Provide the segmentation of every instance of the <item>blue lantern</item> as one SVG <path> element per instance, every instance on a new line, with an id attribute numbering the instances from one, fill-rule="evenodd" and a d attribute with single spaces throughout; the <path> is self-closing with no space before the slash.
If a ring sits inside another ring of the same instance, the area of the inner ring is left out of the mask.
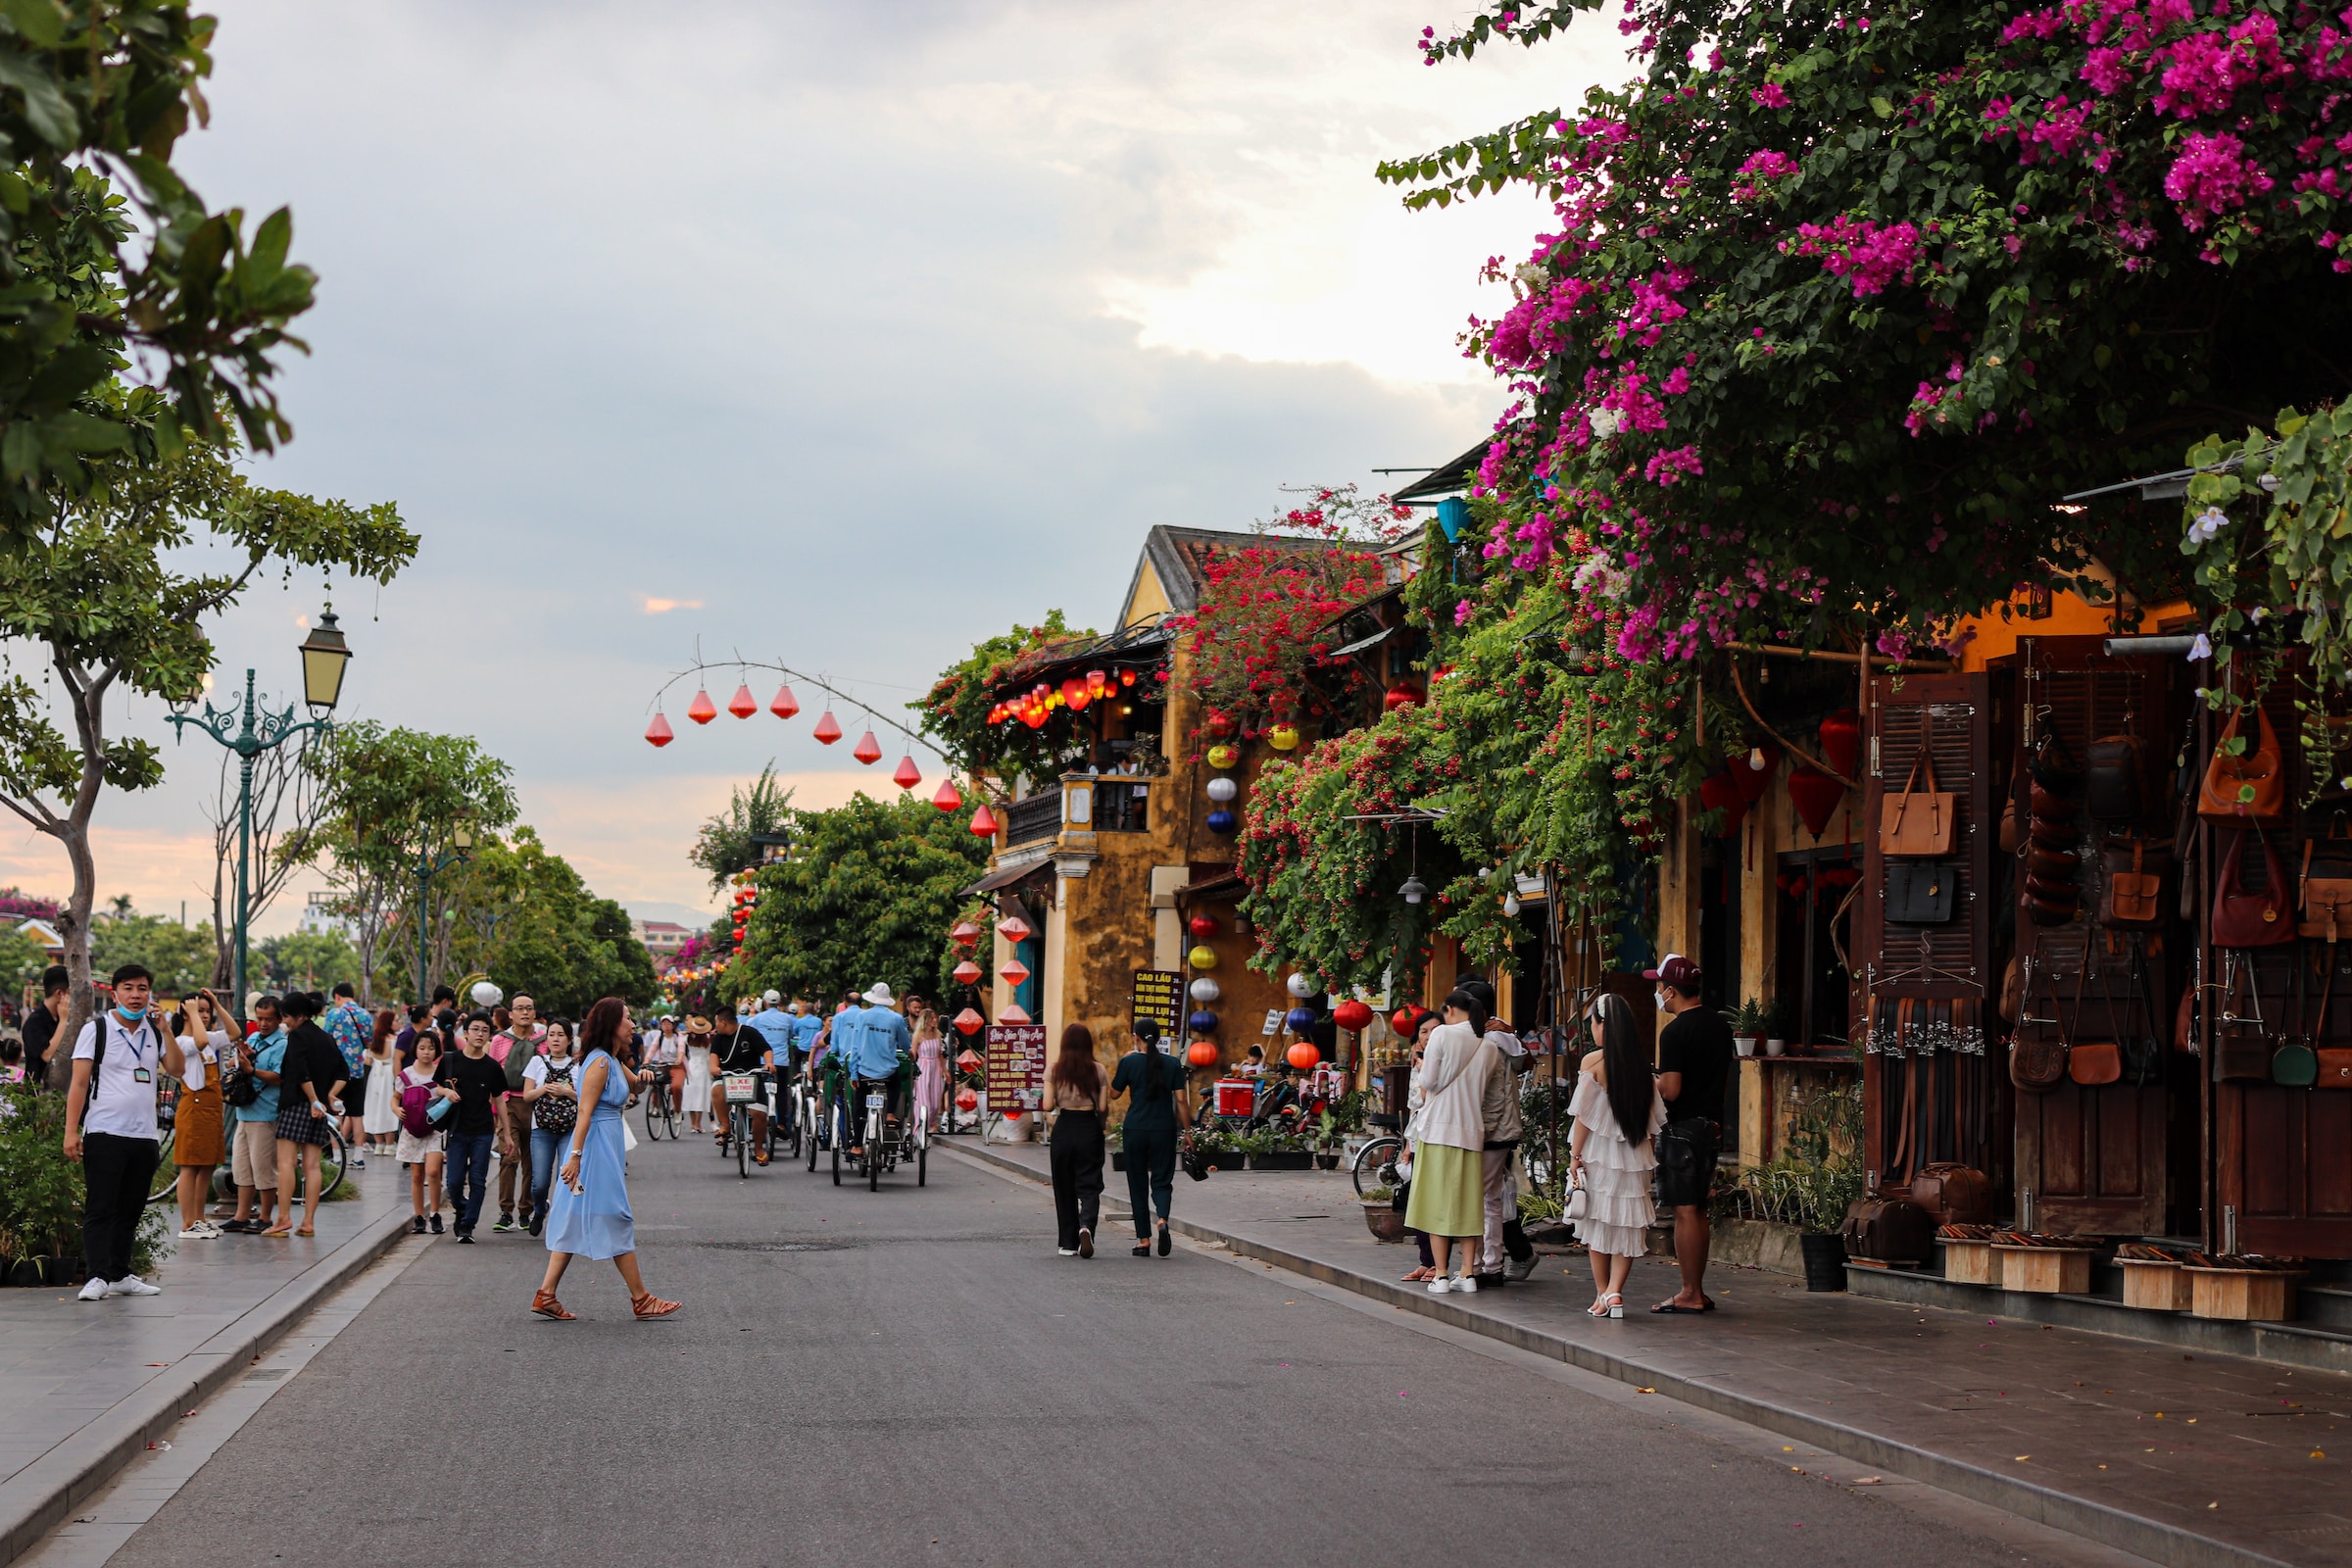
<path id="1" fill-rule="evenodd" d="M 1205 819 L 1205 824 L 1209 830 L 1220 835 L 1230 835 L 1237 831 L 1239 823 L 1238 815 L 1230 809 L 1219 808 L 1208 813 Z"/>
<path id="2" fill-rule="evenodd" d="M 1439 523 L 1448 543 L 1457 541 L 1470 522 L 1470 513 L 1466 501 L 1458 497 L 1447 497 L 1440 502 L 1437 511 Z"/>
<path id="3" fill-rule="evenodd" d="M 1205 1034 L 1212 1033 L 1217 1029 L 1219 1022 L 1218 1015 L 1213 1011 L 1203 1008 L 1192 1012 L 1188 1019 L 1188 1025 L 1195 1033 Z"/>
<path id="4" fill-rule="evenodd" d="M 1300 1005 L 1290 1010 L 1286 1017 L 1287 1028 L 1294 1034 L 1301 1034 L 1317 1022 L 1319 1015 L 1315 1009 L 1308 1006 Z"/>

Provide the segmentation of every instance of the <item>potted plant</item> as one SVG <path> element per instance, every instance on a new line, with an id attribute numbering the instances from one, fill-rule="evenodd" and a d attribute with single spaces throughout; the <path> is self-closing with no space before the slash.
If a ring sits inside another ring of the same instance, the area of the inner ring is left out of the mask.
<path id="1" fill-rule="evenodd" d="M 1202 1155 L 1211 1170 L 1240 1171 L 1244 1166 L 1244 1159 L 1232 1134 L 1219 1121 L 1212 1120 L 1191 1129 L 1192 1148 Z"/>
<path id="2" fill-rule="evenodd" d="M 1735 1008 L 1725 1009 L 1723 1015 L 1731 1025 L 1737 1054 L 1741 1057 L 1754 1056 L 1759 1042 L 1769 1028 L 1770 1010 L 1760 1000 L 1748 999 Z"/>
<path id="3" fill-rule="evenodd" d="M 1384 1243 L 1401 1243 L 1407 1235 L 1402 1212 L 1396 1206 L 1396 1194 L 1392 1188 L 1377 1185 L 1362 1196 L 1361 1202 L 1368 1229 L 1375 1239 Z"/>
<path id="4" fill-rule="evenodd" d="M 1321 1114 L 1311 1134 L 1314 1167 L 1326 1171 L 1337 1170 L 1341 1164 L 1340 1144 L 1343 1135 L 1341 1122 L 1332 1109 L 1326 1108 Z"/>
<path id="5" fill-rule="evenodd" d="M 1740 1173 L 1737 1197 L 1752 1217 L 1795 1230 L 1808 1291 L 1842 1291 L 1845 1287 L 1842 1225 L 1849 1206 L 1863 1196 L 1863 1173 L 1860 1160 L 1861 1096 L 1857 1085 L 1814 1095 L 1791 1117 L 1787 1143 L 1772 1163 Z"/>

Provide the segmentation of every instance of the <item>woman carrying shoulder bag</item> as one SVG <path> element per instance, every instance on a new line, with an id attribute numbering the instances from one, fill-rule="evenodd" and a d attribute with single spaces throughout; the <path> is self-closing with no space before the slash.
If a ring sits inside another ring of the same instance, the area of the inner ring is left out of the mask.
<path id="1" fill-rule="evenodd" d="M 1103 1180 L 1104 1141 L 1103 1119 L 1108 1076 L 1097 1060 L 1092 1032 L 1080 1023 L 1065 1027 L 1057 1054 L 1046 1077 L 1042 1108 L 1054 1117 L 1050 1154 L 1060 1256 L 1092 1257 Z"/>
<path id="2" fill-rule="evenodd" d="M 1420 1075 L 1421 1101 L 1413 1126 L 1414 1171 L 1405 1224 L 1430 1236 L 1434 1270 L 1426 1287 L 1431 1294 L 1476 1293 L 1476 1255 L 1485 1236 L 1483 1152 L 1485 1141 L 1484 1100 L 1488 1079 L 1499 1064 L 1499 1054 L 1484 1038 L 1489 1011 L 1476 994 L 1457 987 L 1444 1000 L 1444 1023 L 1431 1033 Z M 1458 1260 L 1456 1274 L 1448 1275 L 1449 1260 Z"/>

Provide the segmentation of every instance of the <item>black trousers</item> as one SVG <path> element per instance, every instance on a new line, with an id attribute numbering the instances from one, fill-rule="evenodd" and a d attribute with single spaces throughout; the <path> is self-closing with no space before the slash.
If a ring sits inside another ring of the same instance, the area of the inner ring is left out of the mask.
<path id="1" fill-rule="evenodd" d="M 84 1135 L 82 1156 L 86 1191 L 83 1224 L 83 1256 L 88 1275 L 112 1282 L 130 1274 L 133 1242 L 159 1159 L 159 1141 L 101 1133 Z"/>
<path id="2" fill-rule="evenodd" d="M 1105 1152 L 1102 1116 L 1095 1111 L 1060 1111 L 1052 1133 L 1050 1159 L 1060 1248 L 1076 1250 L 1081 1229 L 1093 1231 L 1098 1228 Z"/>
<path id="3" fill-rule="evenodd" d="M 1162 1221 L 1170 1216 L 1177 1152 L 1177 1134 L 1173 1128 L 1139 1129 L 1130 1124 L 1122 1135 L 1130 1203 L 1138 1239 L 1149 1239 L 1152 1236 L 1152 1217 L 1153 1210 Z"/>

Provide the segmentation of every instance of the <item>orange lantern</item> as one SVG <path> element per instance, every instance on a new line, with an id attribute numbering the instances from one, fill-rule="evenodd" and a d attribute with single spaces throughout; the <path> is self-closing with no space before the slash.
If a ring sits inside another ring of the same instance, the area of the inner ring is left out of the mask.
<path id="1" fill-rule="evenodd" d="M 950 931 L 950 939 L 959 946 L 969 949 L 976 943 L 981 933 L 980 927 L 970 920 L 961 920 Z"/>
<path id="2" fill-rule="evenodd" d="M 1000 1014 L 1000 1022 L 1007 1024 L 1026 1025 L 1033 1022 L 1032 1017 L 1016 1005 L 1004 1008 Z"/>
<path id="3" fill-rule="evenodd" d="M 1217 1065 L 1221 1054 L 1217 1043 L 1206 1039 L 1195 1039 L 1188 1048 L 1187 1060 L 1193 1067 L 1205 1068 Z"/>
<path id="4" fill-rule="evenodd" d="M 919 769 L 912 760 L 910 755 L 905 755 L 893 775 L 894 782 L 903 790 L 910 791 L 920 784 L 921 778 Z"/>
<path id="5" fill-rule="evenodd" d="M 967 1006 L 958 1013 L 953 1021 L 955 1027 L 967 1038 L 975 1034 L 986 1025 L 986 1019 L 973 1008 Z"/>
<path id="6" fill-rule="evenodd" d="M 998 933 L 1007 940 L 1016 944 L 1028 938 L 1032 933 L 1032 928 L 1016 914 L 1000 919 L 997 926 Z"/>
<path id="7" fill-rule="evenodd" d="M 1293 1044 L 1286 1053 L 1286 1060 L 1295 1070 L 1305 1071 L 1313 1068 L 1321 1061 L 1321 1054 L 1317 1047 L 1305 1041 L 1299 1041 Z"/>
<path id="8" fill-rule="evenodd" d="M 952 972 L 953 978 L 961 985 L 970 986 L 976 983 L 985 973 L 976 962 L 967 956 Z"/>
<path id="9" fill-rule="evenodd" d="M 968 829 L 976 836 L 993 840 L 998 830 L 998 823 L 985 801 L 974 813 Z"/>
<path id="10" fill-rule="evenodd" d="M 943 812 L 952 812 L 960 808 L 962 802 L 962 797 L 952 779 L 943 779 L 940 789 L 933 798 L 933 805 Z"/>
<path id="11" fill-rule="evenodd" d="M 697 724 L 707 724 L 715 718 L 717 710 L 706 689 L 699 688 L 696 695 L 689 707 L 688 715 Z"/>
<path id="12" fill-rule="evenodd" d="M 998 970 L 999 975 L 1010 985 L 1018 988 L 1033 972 L 1015 958 L 1008 961 Z"/>

